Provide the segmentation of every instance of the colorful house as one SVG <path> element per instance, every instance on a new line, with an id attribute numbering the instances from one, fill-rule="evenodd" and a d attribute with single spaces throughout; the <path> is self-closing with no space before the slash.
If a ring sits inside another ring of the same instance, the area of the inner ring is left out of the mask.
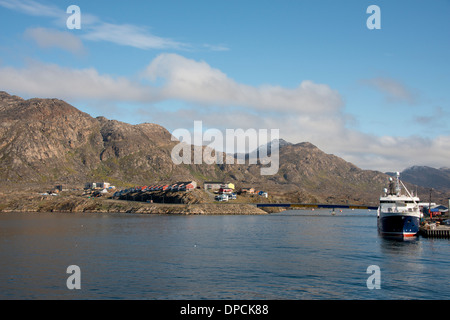
<path id="1" fill-rule="evenodd" d="M 234 190 L 235 189 L 235 185 L 232 183 L 225 183 L 220 187 Z"/>
<path id="2" fill-rule="evenodd" d="M 230 194 L 234 191 L 232 189 L 228 188 L 220 188 L 219 190 L 219 194 Z"/>
<path id="3" fill-rule="evenodd" d="M 241 190 L 241 194 L 242 193 L 254 194 L 255 193 L 255 189 L 253 188 L 242 188 Z"/>

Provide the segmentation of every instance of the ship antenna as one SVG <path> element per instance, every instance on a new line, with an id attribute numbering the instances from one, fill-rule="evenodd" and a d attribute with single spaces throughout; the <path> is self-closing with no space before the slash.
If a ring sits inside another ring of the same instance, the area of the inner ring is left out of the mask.
<path id="1" fill-rule="evenodd" d="M 400 173 L 398 172 L 396 172 L 396 190 L 397 196 L 400 196 L 401 190 L 399 176 L 400 178 Z"/>

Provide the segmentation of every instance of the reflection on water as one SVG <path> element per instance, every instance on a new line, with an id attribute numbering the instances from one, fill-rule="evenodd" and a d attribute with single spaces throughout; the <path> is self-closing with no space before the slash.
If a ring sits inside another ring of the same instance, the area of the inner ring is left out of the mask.
<path id="1" fill-rule="evenodd" d="M 401 255 L 405 255 L 414 256 L 420 253 L 423 248 L 421 245 L 421 240 L 418 236 L 409 238 L 397 238 L 391 237 L 393 238 L 383 237 L 379 236 L 380 240 L 380 246 L 383 253 L 387 255 L 392 255 L 396 256 Z"/>
<path id="2" fill-rule="evenodd" d="M 377 233 L 375 213 L 360 210 L 337 212 L 334 216 L 327 210 L 305 211 L 294 210 L 265 216 L 180 216 L 158 215 L 102 214 L 0 214 L 0 299 L 246 299 L 434 299 L 437 293 L 441 299 L 450 298 L 450 286 L 445 280 L 450 274 L 450 252 L 447 240 L 435 241 L 421 238 L 405 241 L 381 238 Z M 73 264 L 80 266 L 82 274 L 82 290 L 73 291 L 66 289 L 66 268 Z M 378 265 L 381 270 L 381 290 L 369 290 L 365 284 L 368 277 L 366 270 L 369 265 Z"/>
<path id="3" fill-rule="evenodd" d="M 448 256 L 449 247 L 448 240 L 434 239 L 427 239 L 419 236 L 406 240 L 383 239 L 381 243 L 381 249 L 385 259 L 384 267 L 385 269 L 385 276 L 390 280 L 386 288 L 393 292 L 393 297 L 397 299 L 410 296 L 415 297 L 415 296 L 426 299 L 448 299 L 450 295 L 450 287 L 447 283 L 450 267 L 450 260 Z"/>

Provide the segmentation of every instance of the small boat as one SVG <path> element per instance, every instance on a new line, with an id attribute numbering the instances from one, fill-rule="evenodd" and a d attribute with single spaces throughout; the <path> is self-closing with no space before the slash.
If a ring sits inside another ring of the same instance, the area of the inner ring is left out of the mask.
<path id="1" fill-rule="evenodd" d="M 419 205 L 419 198 L 416 196 L 412 196 L 411 194 L 400 179 L 400 175 L 397 171 L 396 177 L 396 181 L 394 182 L 393 178 L 390 178 L 389 189 L 385 188 L 384 193 L 380 198 L 380 201 L 377 213 L 377 221 L 378 231 L 382 236 L 405 237 L 415 237 L 419 231 L 420 221 L 422 214 Z M 406 193 L 407 194 L 402 194 L 402 187 Z"/>

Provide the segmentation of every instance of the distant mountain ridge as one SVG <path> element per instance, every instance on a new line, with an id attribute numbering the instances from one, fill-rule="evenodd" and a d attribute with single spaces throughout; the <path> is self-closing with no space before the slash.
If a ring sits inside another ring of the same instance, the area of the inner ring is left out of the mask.
<path id="1" fill-rule="evenodd" d="M 175 165 L 171 158 L 171 151 L 178 142 L 171 140 L 172 134 L 160 125 L 148 123 L 133 125 L 103 117 L 94 118 L 59 99 L 32 99 L 26 100 L 0 91 L 0 180 L 3 185 L 51 185 L 55 183 L 80 186 L 89 181 L 107 181 L 120 187 L 180 181 L 195 180 L 201 185 L 203 181 L 232 181 L 238 188 L 252 186 L 260 190 L 266 190 L 275 195 L 285 194 L 291 202 L 353 203 L 376 204 L 382 188 L 387 184 L 388 175 L 380 172 L 361 169 L 339 157 L 325 153 L 315 146 L 308 142 L 293 144 L 281 140 L 272 142 L 279 144 L 280 163 L 278 173 L 271 176 L 260 175 L 261 164 L 185 164 Z M 273 147 L 271 143 L 258 149 L 265 148 L 269 151 Z"/>
<path id="2" fill-rule="evenodd" d="M 438 169 L 427 166 L 411 166 L 401 172 L 401 180 L 420 186 L 427 188 L 433 188 L 439 190 L 446 191 L 450 191 L 450 168 L 444 167 Z M 393 174 L 392 172 L 387 174 Z"/>

